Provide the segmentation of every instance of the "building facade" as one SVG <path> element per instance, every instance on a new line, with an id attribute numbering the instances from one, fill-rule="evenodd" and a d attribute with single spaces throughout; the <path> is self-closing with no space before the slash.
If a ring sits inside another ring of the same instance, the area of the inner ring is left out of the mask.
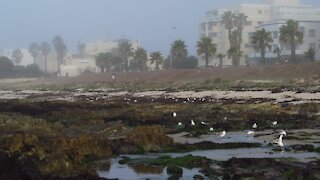
<path id="1" fill-rule="evenodd" d="M 202 21 L 200 25 L 200 37 L 210 37 L 217 46 L 217 53 L 225 54 L 230 47 L 227 30 L 225 28 L 222 18 L 223 14 L 227 11 L 231 11 L 245 14 L 247 18 L 247 22 L 244 26 L 242 37 L 241 51 L 243 52 L 243 56 L 241 58 L 240 64 L 243 65 L 256 61 L 260 55 L 253 47 L 250 40 L 252 35 L 255 31 L 263 28 L 272 33 L 273 41 L 272 48 L 268 49 L 267 57 L 275 59 L 276 55 L 272 53 L 275 48 L 280 47 L 284 55 L 289 53 L 290 49 L 286 46 L 281 44 L 279 41 L 280 32 L 279 31 L 280 27 L 285 24 L 287 20 L 291 19 L 299 21 L 299 26 L 305 37 L 303 44 L 298 47 L 297 54 L 303 55 L 310 47 L 320 48 L 320 9 L 304 5 L 300 5 L 300 0 L 266 0 L 261 4 L 242 4 L 233 8 L 223 9 L 219 9 L 212 11 L 206 13 L 206 17 Z M 211 59 L 211 65 L 219 64 L 219 60 L 216 56 Z M 200 55 L 198 65 L 200 66 L 204 66 L 204 59 Z M 231 59 L 225 58 L 224 65 L 231 65 Z M 318 51 L 317 57 L 318 59 L 320 55 Z"/>

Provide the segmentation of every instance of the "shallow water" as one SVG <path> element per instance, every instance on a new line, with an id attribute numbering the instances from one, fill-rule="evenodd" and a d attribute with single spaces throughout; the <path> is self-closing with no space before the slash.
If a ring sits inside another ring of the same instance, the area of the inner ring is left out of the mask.
<path id="1" fill-rule="evenodd" d="M 298 161 L 304 162 L 308 162 L 316 159 L 320 159 L 320 153 L 305 152 L 301 152 L 297 153 L 293 152 L 274 152 L 271 147 L 261 147 L 259 148 L 250 148 L 228 149 L 207 150 L 203 151 L 196 151 L 185 153 L 153 153 L 142 155 L 128 155 L 126 156 L 134 159 L 155 158 L 162 156 L 168 155 L 172 157 L 178 157 L 185 156 L 189 154 L 196 156 L 203 156 L 213 160 L 225 161 L 233 157 L 242 158 L 294 158 Z M 98 172 L 101 177 L 112 178 L 117 178 L 126 180 L 133 179 L 144 179 L 148 178 L 153 179 L 166 179 L 169 177 L 166 172 L 165 167 L 161 173 L 139 173 L 135 171 L 127 165 L 121 165 L 117 162 L 122 158 L 116 158 L 111 160 L 111 166 L 109 171 L 102 171 Z M 191 170 L 183 168 L 183 179 L 191 179 L 196 174 L 200 174 L 198 169 L 193 169 Z"/>
<path id="2" fill-rule="evenodd" d="M 117 162 L 122 158 L 115 158 L 111 160 L 111 165 L 109 171 L 98 171 L 98 173 L 100 177 L 109 178 L 118 178 L 121 180 L 143 180 L 147 179 L 158 180 L 166 179 L 170 176 L 166 173 L 166 168 L 164 168 L 159 172 L 155 172 L 152 168 L 148 173 L 148 169 L 144 169 L 143 172 L 139 171 L 138 170 L 128 166 L 129 165 L 122 165 Z M 197 168 L 191 169 L 189 169 L 183 168 L 183 177 L 179 179 L 192 180 L 194 175 L 198 174 L 204 176 L 198 171 L 201 170 Z"/>

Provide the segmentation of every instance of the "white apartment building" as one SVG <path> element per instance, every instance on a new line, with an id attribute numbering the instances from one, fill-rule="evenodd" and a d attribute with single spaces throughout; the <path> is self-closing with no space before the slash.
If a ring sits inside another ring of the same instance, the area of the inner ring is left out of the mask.
<path id="1" fill-rule="evenodd" d="M 99 53 L 106 52 L 110 52 L 118 47 L 119 43 L 122 41 L 127 41 L 132 44 L 132 47 L 135 51 L 139 46 L 139 42 L 137 41 L 132 41 L 124 39 L 118 39 L 120 40 L 110 41 L 98 41 L 84 44 L 84 48 L 82 53 L 88 56 L 92 56 L 93 57 L 99 54 Z"/>
<path id="2" fill-rule="evenodd" d="M 259 29 L 264 28 L 268 31 L 272 32 L 273 39 L 274 41 L 271 49 L 268 50 L 267 57 L 272 58 L 277 57 L 272 52 L 274 48 L 279 47 L 283 50 L 283 54 L 289 54 L 290 50 L 288 47 L 280 46 L 279 39 L 279 30 L 282 25 L 284 25 L 287 20 L 292 19 L 300 22 L 300 28 L 304 33 L 305 38 L 303 44 L 298 47 L 297 54 L 301 55 L 311 47 L 320 48 L 320 9 L 304 5 L 300 5 L 300 0 L 264 0 L 264 3 L 260 4 L 242 4 L 232 8 L 214 10 L 206 13 L 206 17 L 202 21 L 200 25 L 200 37 L 205 37 L 203 36 L 211 37 L 213 41 L 217 46 L 217 54 L 221 53 L 225 55 L 230 46 L 227 31 L 222 20 L 222 16 L 226 11 L 230 11 L 242 13 L 247 16 L 247 22 L 244 27 L 242 35 L 243 42 L 241 48 L 243 55 L 239 64 L 243 65 L 250 61 L 255 60 L 260 57 L 260 53 L 255 51 L 251 44 L 250 38 L 253 32 Z M 211 61 L 210 65 L 220 64 L 218 58 L 214 57 Z M 224 61 L 224 65 L 231 65 L 231 60 L 226 57 Z M 199 56 L 199 66 L 204 66 L 204 59 Z M 318 52 L 317 57 L 320 58 Z"/>

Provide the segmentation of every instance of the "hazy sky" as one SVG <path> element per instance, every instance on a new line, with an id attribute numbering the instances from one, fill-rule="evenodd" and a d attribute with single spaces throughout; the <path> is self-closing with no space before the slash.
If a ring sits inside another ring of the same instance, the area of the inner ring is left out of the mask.
<path id="1" fill-rule="evenodd" d="M 225 7 L 243 2 L 258 3 L 262 0 L 0 0 L 1 7 L 0 16 L 0 48 L 27 48 L 31 42 L 51 41 L 53 37 L 58 34 L 63 37 L 70 51 L 76 52 L 76 47 L 79 42 L 90 42 L 98 40 L 103 40 L 116 39 L 122 37 L 139 40 L 141 45 L 149 51 L 154 51 L 159 50 L 164 53 L 168 53 L 170 44 L 173 40 L 181 38 L 186 41 L 190 54 L 195 54 L 195 45 L 198 38 L 198 25 L 205 12 L 216 8 Z M 302 0 L 303 3 L 320 7 L 320 0 Z M 171 28 L 175 26 L 175 31 Z"/>

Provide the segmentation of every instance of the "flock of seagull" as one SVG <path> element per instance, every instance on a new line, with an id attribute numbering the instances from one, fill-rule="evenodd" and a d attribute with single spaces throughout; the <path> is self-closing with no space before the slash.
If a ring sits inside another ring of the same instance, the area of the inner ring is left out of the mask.
<path id="1" fill-rule="evenodd" d="M 279 147 L 283 148 L 284 146 L 283 140 L 283 136 L 287 135 L 287 134 L 284 130 L 280 130 L 279 134 L 279 138 L 273 141 L 273 143 L 278 145 Z M 224 129 L 219 135 L 221 138 L 225 137 L 227 133 Z M 247 136 L 252 135 L 256 133 L 252 130 L 250 130 L 246 131 Z M 252 125 L 252 129 L 257 129 L 258 127 L 257 123 L 255 123 Z M 193 119 L 192 121 L 191 119 L 190 124 L 191 126 L 195 126 L 196 124 Z M 272 124 L 274 126 L 275 126 L 279 123 L 277 121 L 273 121 Z M 177 117 L 177 113 L 175 112 L 173 112 L 172 115 L 174 118 Z M 208 125 L 210 124 L 203 121 L 201 121 L 201 124 L 204 125 Z M 210 132 L 213 132 L 215 128 L 211 127 L 209 129 Z M 183 126 L 182 122 L 178 122 L 177 126 Z M 224 117 L 224 120 L 227 120 L 227 117 Z"/>

